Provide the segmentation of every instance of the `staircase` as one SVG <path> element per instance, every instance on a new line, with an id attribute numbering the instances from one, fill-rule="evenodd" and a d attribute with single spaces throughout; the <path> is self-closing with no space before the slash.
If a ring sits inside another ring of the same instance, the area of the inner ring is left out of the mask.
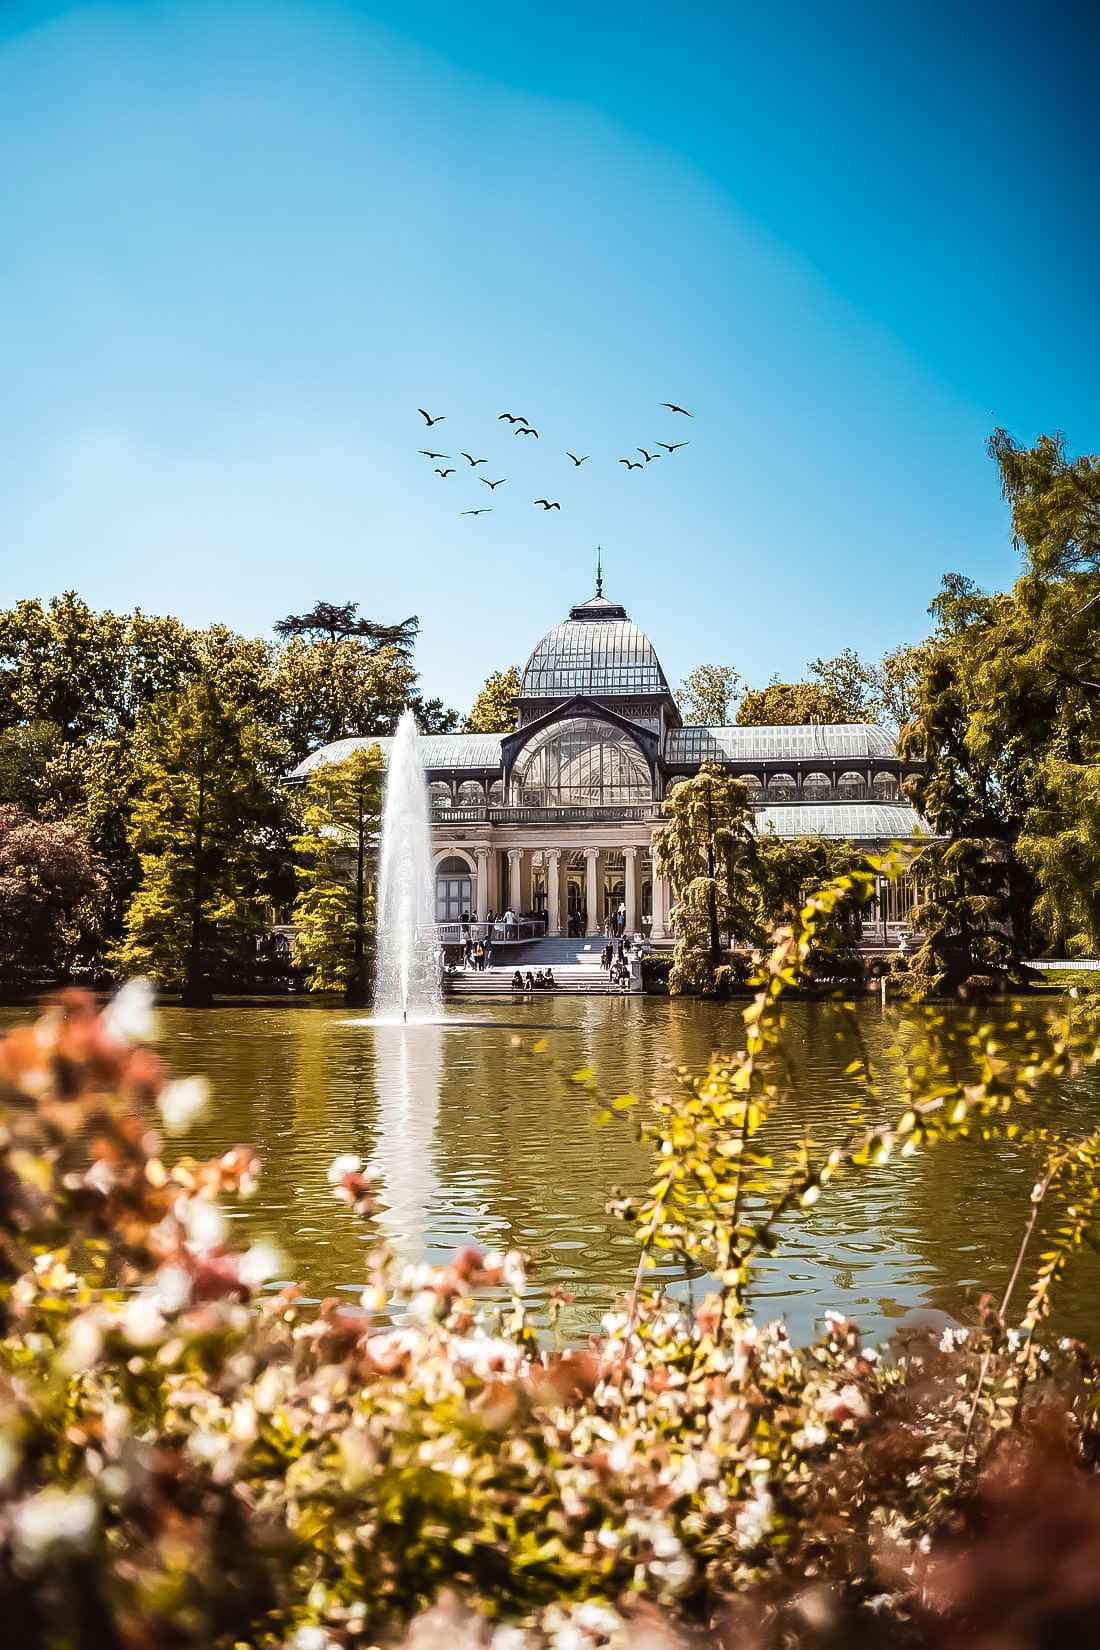
<path id="1" fill-rule="evenodd" d="M 446 991 L 447 996 L 487 997 L 512 994 L 512 978 L 517 967 L 524 975 L 553 967 L 557 994 L 606 994 L 609 978 L 599 964 L 605 940 L 602 934 L 579 939 L 547 938 L 495 948 L 493 966 L 481 971 L 458 972 L 447 976 Z M 552 995 L 556 992 L 535 992 L 523 994 L 529 996 Z"/>

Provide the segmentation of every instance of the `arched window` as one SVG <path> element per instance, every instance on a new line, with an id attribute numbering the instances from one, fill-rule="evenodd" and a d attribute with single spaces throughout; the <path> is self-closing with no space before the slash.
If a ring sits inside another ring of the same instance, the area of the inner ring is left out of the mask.
<path id="1" fill-rule="evenodd" d="M 743 773 L 737 776 L 739 782 L 745 789 L 750 801 L 757 801 L 761 798 L 763 789 L 761 781 L 757 775 L 750 773 Z"/>
<path id="2" fill-rule="evenodd" d="M 866 781 L 864 776 L 857 772 L 849 771 L 841 774 L 837 784 L 837 799 L 848 801 L 863 800 L 866 795 Z"/>
<path id="3" fill-rule="evenodd" d="M 489 785 L 488 800 L 491 805 L 502 805 L 504 801 L 504 794 L 503 781 L 497 778 Z"/>
<path id="4" fill-rule="evenodd" d="M 451 855 L 438 862 L 435 871 L 435 910 L 437 923 L 458 922 L 464 915 L 470 915 L 472 908 L 472 880 L 470 868 L 464 859 L 456 855 Z"/>
<path id="5" fill-rule="evenodd" d="M 769 777 L 767 784 L 767 798 L 769 802 L 788 802 L 794 800 L 797 788 L 794 777 L 787 773 L 778 773 Z"/>
<path id="6" fill-rule="evenodd" d="M 479 806 L 483 805 L 485 798 L 484 788 L 480 782 L 475 780 L 467 780 L 460 784 L 458 790 L 458 806 L 462 807 Z"/>
<path id="7" fill-rule="evenodd" d="M 448 809 L 452 806 L 452 798 L 450 785 L 446 782 L 438 781 L 431 783 L 429 788 L 432 811 L 438 811 Z"/>
<path id="8" fill-rule="evenodd" d="M 877 802 L 896 802 L 899 797 L 899 788 L 897 776 L 889 772 L 880 772 L 874 775 L 872 787 L 874 798 Z"/>
<path id="9" fill-rule="evenodd" d="M 574 718 L 541 730 L 521 751 L 513 771 L 512 791 L 514 803 L 526 806 L 593 806 L 626 804 L 653 800 L 650 771 L 639 747 L 630 734 L 599 718 Z"/>
<path id="10" fill-rule="evenodd" d="M 812 772 L 804 777 L 802 787 L 803 798 L 809 802 L 820 802 L 828 800 L 833 792 L 830 777 L 823 772 Z"/>

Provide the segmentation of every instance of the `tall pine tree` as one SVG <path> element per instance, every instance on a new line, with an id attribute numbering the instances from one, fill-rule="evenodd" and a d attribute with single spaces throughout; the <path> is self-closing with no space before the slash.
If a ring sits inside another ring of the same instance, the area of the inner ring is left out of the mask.
<path id="1" fill-rule="evenodd" d="M 286 750 L 264 722 L 239 703 L 230 702 L 208 678 L 156 700 L 139 723 L 135 738 L 135 772 L 138 794 L 130 819 L 130 842 L 140 862 L 141 882 L 127 910 L 124 938 L 115 959 L 122 970 L 147 974 L 165 985 L 180 986 L 187 1003 L 209 1002 L 211 975 L 248 959 L 264 924 L 278 858 L 280 806 L 276 788 Z"/>

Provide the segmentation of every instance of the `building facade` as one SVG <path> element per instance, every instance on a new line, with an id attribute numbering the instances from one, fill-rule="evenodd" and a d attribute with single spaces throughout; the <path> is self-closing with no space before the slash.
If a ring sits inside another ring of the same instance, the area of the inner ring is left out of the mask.
<path id="1" fill-rule="evenodd" d="M 902 795 L 902 781 L 918 765 L 901 761 L 890 733 L 870 724 L 782 726 L 685 726 L 651 641 L 599 587 L 596 596 L 576 606 L 538 642 L 523 671 L 514 733 L 422 735 L 420 743 L 430 791 L 437 921 L 457 925 L 465 913 L 483 920 L 508 908 L 537 920 L 548 935 L 600 932 L 610 914 L 625 905 L 627 932 L 644 932 L 657 944 L 669 938 L 673 890 L 655 870 L 652 836 L 661 819 L 661 801 L 706 761 L 716 762 L 747 786 L 759 830 L 787 837 L 820 833 L 878 850 L 921 834 L 921 821 Z M 301 781 L 318 764 L 342 759 L 360 745 L 378 743 L 386 760 L 388 738 L 340 740 L 311 754 L 290 777 Z M 883 927 L 904 922 L 906 890 L 889 890 L 890 905 L 871 917 Z"/>

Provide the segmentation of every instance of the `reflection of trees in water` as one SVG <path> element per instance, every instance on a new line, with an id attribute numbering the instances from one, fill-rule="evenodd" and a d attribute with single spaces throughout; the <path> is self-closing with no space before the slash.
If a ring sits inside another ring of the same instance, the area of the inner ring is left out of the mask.
<path id="1" fill-rule="evenodd" d="M 377 1097 L 374 1149 L 369 1159 L 369 1170 L 380 1176 L 382 1204 L 375 1222 L 400 1261 L 408 1265 L 425 1257 L 443 1194 L 435 1166 L 436 1154 L 435 1135 L 439 1109 L 445 1032 L 438 1026 L 422 1025 L 406 1029 L 396 1025 L 372 1029 L 373 1076 Z"/>

